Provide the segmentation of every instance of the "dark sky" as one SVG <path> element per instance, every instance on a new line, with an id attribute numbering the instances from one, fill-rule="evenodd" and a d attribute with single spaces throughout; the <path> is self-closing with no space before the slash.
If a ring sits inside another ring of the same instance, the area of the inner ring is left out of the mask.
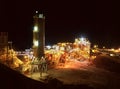
<path id="1" fill-rule="evenodd" d="M 1 21 L 0 27 L 1 25 L 0 31 L 8 31 L 9 33 L 9 40 L 13 41 L 13 45 L 14 45 L 16 49 L 20 49 L 29 48 L 32 46 L 32 39 L 33 19 L 33 15 L 34 15 L 36 10 L 37 10 L 41 13 L 45 13 L 44 14 L 46 18 L 46 45 L 47 45 L 59 42 L 69 41 L 73 42 L 74 38 L 83 36 L 88 38 L 92 44 L 97 44 L 103 46 L 109 46 L 116 47 L 120 46 L 120 35 L 119 28 L 120 30 L 119 11 L 120 11 L 117 2 L 115 3 L 111 0 L 105 1 L 107 0 L 11 0 L 7 1 L 3 0 L 4 1 L 0 0 L 0 23 Z"/>

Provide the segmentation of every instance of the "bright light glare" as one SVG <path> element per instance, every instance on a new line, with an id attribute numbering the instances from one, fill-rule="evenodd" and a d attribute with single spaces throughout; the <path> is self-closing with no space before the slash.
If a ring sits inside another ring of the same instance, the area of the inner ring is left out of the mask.
<path id="1" fill-rule="evenodd" d="M 102 47 L 105 48 L 105 46 Z"/>
<path id="2" fill-rule="evenodd" d="M 84 40 L 83 36 L 82 38 L 80 38 L 81 41 L 85 41 Z"/>
<path id="3" fill-rule="evenodd" d="M 50 49 L 52 47 L 49 45 L 45 47 L 49 48 L 47 49 Z"/>
<path id="4" fill-rule="evenodd" d="M 43 14 L 39 14 L 39 18 L 43 18 Z"/>
<path id="5" fill-rule="evenodd" d="M 34 26 L 34 32 L 38 32 L 38 27 L 36 26 Z"/>
<path id="6" fill-rule="evenodd" d="M 35 12 L 38 13 L 38 11 Z"/>
<path id="7" fill-rule="evenodd" d="M 110 54 L 110 56 L 114 56 L 114 54 Z"/>
<path id="8" fill-rule="evenodd" d="M 114 51 L 116 49 L 112 48 L 111 51 Z"/>
<path id="9" fill-rule="evenodd" d="M 38 41 L 34 41 L 34 46 L 38 46 L 39 44 L 39 42 Z"/>

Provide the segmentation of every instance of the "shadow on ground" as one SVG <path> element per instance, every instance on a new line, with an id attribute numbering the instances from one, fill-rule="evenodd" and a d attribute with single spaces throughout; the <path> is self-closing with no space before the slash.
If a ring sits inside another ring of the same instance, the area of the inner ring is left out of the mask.
<path id="1" fill-rule="evenodd" d="M 46 83 L 42 83 L 42 82 L 31 79 L 23 75 L 16 71 L 11 69 L 4 65 L 0 63 L 0 82 L 1 80 L 0 84 L 1 82 L 0 87 L 0 89 L 93 89 L 93 88 L 87 85 L 62 85 L 64 84 L 60 81 L 56 79 L 49 78 Z"/>

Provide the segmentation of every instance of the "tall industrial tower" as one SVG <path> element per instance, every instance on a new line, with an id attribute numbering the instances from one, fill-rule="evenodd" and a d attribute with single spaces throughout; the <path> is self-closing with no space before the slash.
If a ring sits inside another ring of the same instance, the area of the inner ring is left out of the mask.
<path id="1" fill-rule="evenodd" d="M 40 58 L 45 55 L 44 54 L 45 40 L 45 16 L 42 15 L 44 14 L 39 14 L 37 10 L 36 13 L 36 14 L 37 15 L 33 16 L 34 22 L 33 37 L 33 48 L 34 56 L 38 58 Z"/>

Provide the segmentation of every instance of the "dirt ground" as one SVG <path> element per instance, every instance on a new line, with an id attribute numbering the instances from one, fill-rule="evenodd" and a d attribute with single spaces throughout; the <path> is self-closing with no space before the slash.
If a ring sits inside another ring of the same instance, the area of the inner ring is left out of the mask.
<path id="1" fill-rule="evenodd" d="M 77 85 L 82 84 L 86 84 L 95 88 L 100 89 L 108 88 L 109 89 L 120 89 L 120 74 L 113 72 L 107 70 L 103 68 L 99 68 L 97 67 L 93 64 L 89 64 L 89 62 L 83 62 L 73 61 L 75 62 L 70 62 L 65 65 L 67 66 L 60 67 L 54 68 L 56 69 L 50 69 L 48 72 L 48 74 L 52 77 L 57 79 L 63 82 L 63 84 L 72 84 Z"/>

